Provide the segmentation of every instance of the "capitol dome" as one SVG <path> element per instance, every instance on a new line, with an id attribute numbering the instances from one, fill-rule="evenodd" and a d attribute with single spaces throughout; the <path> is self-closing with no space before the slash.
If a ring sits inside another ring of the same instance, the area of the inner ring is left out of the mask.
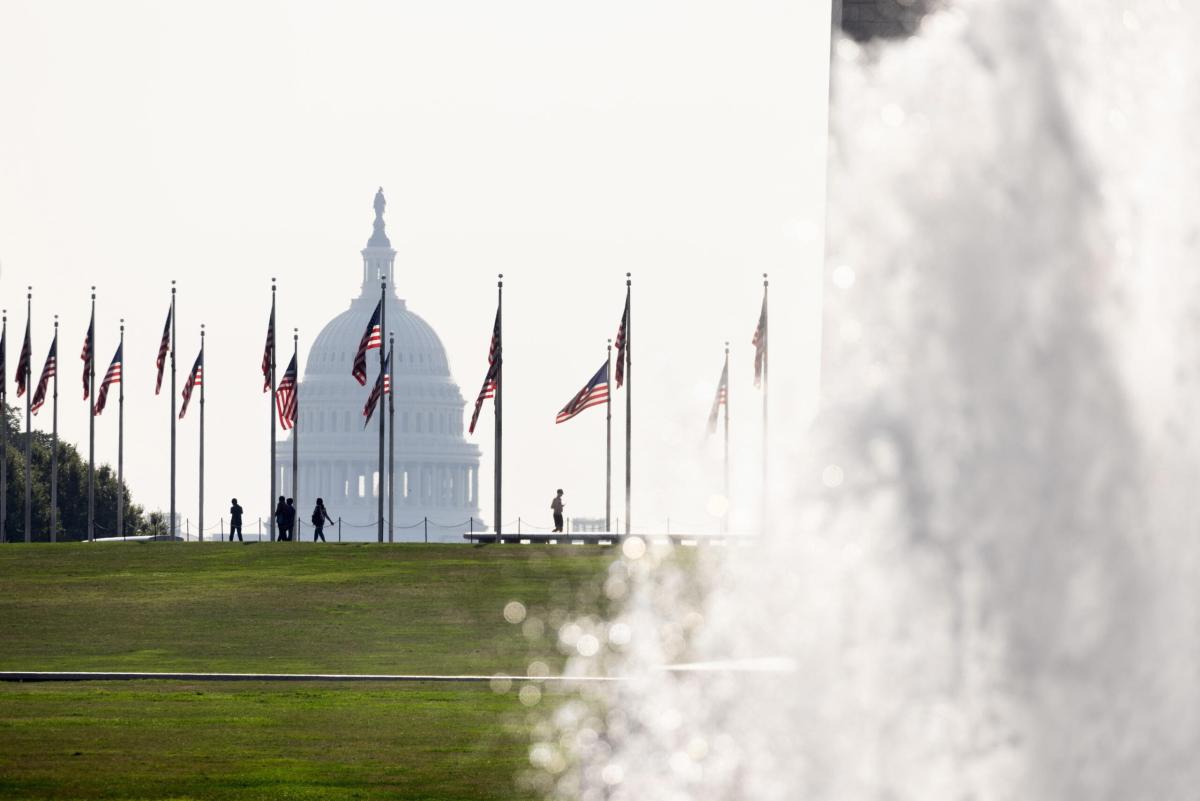
<path id="1" fill-rule="evenodd" d="M 380 190 L 375 199 L 375 229 L 362 254 L 362 289 L 346 308 L 323 327 L 309 350 L 299 388 L 299 482 L 296 501 L 305 524 L 317 496 L 323 498 L 332 518 L 342 520 L 342 539 L 375 540 L 378 511 L 378 418 L 364 428 L 363 408 L 379 373 L 379 352 L 369 351 L 367 384 L 361 387 L 350 373 L 360 340 L 380 297 L 382 283 L 387 281 L 383 326 L 385 350 L 394 337 L 394 522 L 395 541 L 424 539 L 427 519 L 429 539 L 461 541 L 461 534 L 472 527 L 479 531 L 478 482 L 479 448 L 464 439 L 463 414 L 466 402 L 452 377 L 445 350 L 434 329 L 397 295 L 393 278 L 395 254 L 386 235 L 383 214 L 386 203 Z M 291 437 L 277 447 L 276 469 L 281 495 L 291 491 Z M 387 413 L 386 401 L 374 414 Z M 326 538 L 337 529 L 327 525 Z M 385 493 L 384 516 L 389 516 Z"/>

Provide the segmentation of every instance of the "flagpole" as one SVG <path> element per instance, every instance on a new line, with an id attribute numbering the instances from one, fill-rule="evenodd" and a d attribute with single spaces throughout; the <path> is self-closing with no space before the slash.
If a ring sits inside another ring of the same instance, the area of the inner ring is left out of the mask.
<path id="1" fill-rule="evenodd" d="M 388 410 L 388 503 L 388 543 L 394 543 L 394 516 L 395 512 L 394 497 L 394 431 L 394 396 L 395 390 L 394 381 L 391 380 L 393 376 L 389 375 Z M 389 332 L 389 345 L 387 361 L 389 372 L 394 371 L 394 332 Z"/>
<path id="2" fill-rule="evenodd" d="M 762 443 L 762 524 L 763 535 L 767 534 L 768 524 L 768 497 L 769 491 L 768 468 L 768 395 L 769 329 L 769 317 L 764 327 L 764 338 L 762 364 L 762 416 L 763 420 Z M 767 316 L 769 286 L 767 273 L 763 273 L 764 300 L 763 305 L 763 316 Z"/>
<path id="3" fill-rule="evenodd" d="M 270 501 L 268 508 L 270 515 L 270 541 L 276 541 L 276 522 L 274 512 L 276 501 L 276 483 L 277 477 L 276 454 L 276 360 L 275 356 L 277 345 L 275 333 L 276 317 L 276 279 L 272 277 L 272 302 L 270 322 L 271 351 L 270 356 L 270 373 L 269 377 L 271 393 L 269 410 L 270 416 Z"/>
<path id="4" fill-rule="evenodd" d="M 293 392 L 296 399 L 296 411 L 292 424 L 292 495 L 295 508 L 300 509 L 298 461 L 299 420 L 300 420 L 298 395 L 299 377 L 298 348 L 298 328 L 293 328 L 294 357 L 297 367 L 297 374 L 294 379 Z"/>
<path id="5" fill-rule="evenodd" d="M 502 324 L 503 274 L 498 274 L 498 309 L 497 314 L 499 326 L 496 358 L 500 360 L 496 375 L 494 391 L 494 415 L 495 419 L 494 434 L 495 439 L 494 490 L 494 530 L 497 536 L 496 542 L 500 543 L 502 506 L 502 458 L 503 454 L 502 415 L 502 397 L 504 385 L 503 376 L 503 347 Z"/>
<path id="6" fill-rule="evenodd" d="M 6 367 L 3 368 L 4 375 L 0 375 L 0 409 L 3 413 L 2 425 L 0 425 L 0 448 L 3 452 L 0 462 L 0 542 L 7 542 L 7 499 L 8 471 L 7 432 L 8 428 L 7 387 Z M 3 309 L 3 334 L 0 338 L 2 345 L 0 352 L 0 365 L 7 365 L 7 310 Z"/>
<path id="7" fill-rule="evenodd" d="M 170 355 L 171 388 L 170 393 L 171 400 L 170 411 L 170 516 L 169 525 L 172 539 L 175 535 L 176 505 L 176 426 L 177 422 L 176 405 L 176 330 L 177 323 L 176 310 L 176 281 L 171 280 L 171 322 Z"/>
<path id="8" fill-rule="evenodd" d="M 626 398 L 625 487 L 625 534 L 629 535 L 631 531 L 631 451 L 632 429 L 632 317 L 631 294 L 631 274 L 627 272 L 627 304 L 628 312 L 625 331 L 625 394 Z"/>
<path id="9" fill-rule="evenodd" d="M 57 524 L 58 520 L 57 509 L 58 449 L 58 400 L 57 353 L 58 315 L 54 315 L 54 326 L 55 370 L 53 378 L 52 415 L 51 488 L 50 529 L 50 542 L 56 542 Z M 1 362 L 4 356 L 0 356 Z"/>
<path id="10" fill-rule="evenodd" d="M 378 429 L 379 433 L 378 460 L 377 505 L 378 521 L 377 541 L 383 543 L 384 524 L 383 520 L 384 506 L 385 475 L 384 471 L 385 423 L 385 416 L 380 410 Z M 387 281 L 385 276 L 381 281 L 380 320 L 380 332 L 382 341 L 382 332 L 386 330 L 386 289 Z M 381 341 L 379 359 L 381 375 L 385 367 L 385 360 L 386 356 Z"/>
<path id="11" fill-rule="evenodd" d="M 94 426 L 95 420 L 94 407 L 95 399 L 94 368 L 96 356 L 95 333 L 95 286 L 91 287 L 91 323 L 89 327 L 89 336 L 90 340 L 88 344 L 89 359 L 88 368 L 89 454 L 88 477 L 88 541 L 92 542 L 95 538 L 94 472 L 95 456 L 95 433 Z"/>
<path id="12" fill-rule="evenodd" d="M 125 326 L 123 317 L 120 321 L 120 338 L 119 351 L 121 355 L 121 375 L 118 387 L 118 453 L 116 525 L 116 536 L 125 537 L 124 522 L 124 497 L 123 474 L 123 411 L 124 383 L 123 346 Z"/>
<path id="13" fill-rule="evenodd" d="M 25 542 L 29 544 L 32 540 L 32 475 L 31 397 L 32 393 L 31 380 L 32 346 L 30 346 L 29 355 L 25 364 L 26 430 L 25 453 Z M 31 321 L 31 307 L 32 287 L 29 286 L 27 296 L 27 320 Z"/>
<path id="14" fill-rule="evenodd" d="M 728 378 L 729 372 L 729 359 L 730 353 L 729 342 L 725 341 L 725 361 L 724 370 L 725 384 L 724 388 L 725 396 L 724 421 L 724 461 L 723 492 L 726 502 L 726 509 L 723 521 L 724 532 L 728 534 L 730 510 L 730 437 L 729 427 L 730 417 L 729 405 L 730 401 L 730 390 Z"/>
<path id="15" fill-rule="evenodd" d="M 205 325 L 202 322 L 200 334 L 201 338 L 200 357 L 200 396 L 199 401 L 200 409 L 199 432 L 199 473 L 198 477 L 199 503 L 198 519 L 199 541 L 204 543 L 204 485 L 205 469 L 204 465 L 205 425 L 205 387 L 207 383 L 204 366 L 205 342 Z"/>
<path id="16" fill-rule="evenodd" d="M 612 340 L 609 338 L 607 346 L 607 359 L 608 369 L 606 374 L 608 378 L 606 384 L 609 399 L 606 408 L 606 496 L 605 519 L 605 532 L 611 532 L 612 477 L 612 414 L 611 391 L 611 368 Z"/>

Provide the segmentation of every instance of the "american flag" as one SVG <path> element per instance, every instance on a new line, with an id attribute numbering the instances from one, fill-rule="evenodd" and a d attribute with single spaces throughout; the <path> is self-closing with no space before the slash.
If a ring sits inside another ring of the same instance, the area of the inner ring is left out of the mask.
<path id="1" fill-rule="evenodd" d="M 182 404 L 178 416 L 179 420 L 183 418 L 187 410 L 192 394 L 194 387 L 201 386 L 203 382 L 203 349 L 198 355 L 189 376 L 184 385 L 182 392 Z"/>
<path id="2" fill-rule="evenodd" d="M 727 405 L 728 401 L 728 363 L 727 360 L 722 371 L 717 392 L 710 414 L 708 422 L 708 428 L 710 433 L 716 432 L 718 424 L 719 411 L 721 407 Z"/>
<path id="3" fill-rule="evenodd" d="M 768 314 L 767 299 L 765 293 L 758 323 L 752 342 L 755 348 L 754 369 L 755 373 L 754 382 L 755 387 L 761 387 L 762 383 L 763 368 L 765 363 L 767 352 L 768 322 Z"/>
<path id="4" fill-rule="evenodd" d="M 83 399 L 88 400 L 90 392 L 90 383 L 89 379 L 92 365 L 92 353 L 94 337 L 94 311 L 86 335 L 80 358 L 84 362 L 82 378 L 83 390 Z"/>
<path id="5" fill-rule="evenodd" d="M 97 416 L 104 410 L 110 385 L 120 383 L 122 379 L 123 345 L 119 345 L 97 392 L 93 414 Z"/>
<path id="6" fill-rule="evenodd" d="M 365 418 L 364 428 L 369 424 L 376 407 L 382 395 L 391 393 L 391 360 L 389 355 L 372 390 L 369 395 L 363 410 L 363 414 Z"/>
<path id="7" fill-rule="evenodd" d="M 17 366 L 17 397 L 21 397 L 25 393 L 27 389 L 30 370 L 31 354 L 30 325 L 28 319 L 24 339 Z"/>
<path id="8" fill-rule="evenodd" d="M 293 428 L 296 420 L 298 404 L 297 393 L 297 366 L 296 357 L 294 354 L 286 370 L 279 382 L 277 387 L 276 402 L 281 428 L 286 431 Z"/>
<path id="9" fill-rule="evenodd" d="M 263 393 L 267 392 L 270 388 L 272 382 L 271 367 L 274 356 L 275 342 L 275 308 L 273 303 L 270 316 L 261 368 L 264 378 Z"/>
<path id="10" fill-rule="evenodd" d="M 368 350 L 382 348 L 382 335 L 380 323 L 382 308 L 382 299 L 377 304 L 364 332 L 359 345 L 352 367 L 352 375 L 360 384 L 365 386 L 367 374 L 366 365 L 366 355 Z"/>
<path id="11" fill-rule="evenodd" d="M 31 401 L 31 411 L 35 416 L 45 402 L 49 382 L 56 374 L 57 346 L 57 333 L 53 339 L 45 362 L 41 376 Z"/>
<path id="12" fill-rule="evenodd" d="M 173 312 L 173 305 L 169 310 L 164 327 L 156 361 L 157 374 L 155 395 L 159 395 L 161 389 L 167 357 L 170 349 L 171 331 L 171 327 Z"/>
<path id="13" fill-rule="evenodd" d="M 630 297 L 627 289 L 627 299 L 614 342 L 617 353 L 615 380 L 617 388 L 622 387 L 625 375 L 627 336 L 630 312 Z"/>
<path id="14" fill-rule="evenodd" d="M 501 321 L 501 312 L 498 308 L 489 350 L 488 360 L 489 368 L 475 404 L 469 427 L 469 434 L 474 432 L 484 400 L 494 398 L 498 387 L 502 360 Z"/>
<path id="15" fill-rule="evenodd" d="M 556 416 L 556 424 L 560 424 L 572 418 L 584 410 L 591 407 L 609 403 L 609 382 L 608 361 L 606 361 L 592 378 Z"/>

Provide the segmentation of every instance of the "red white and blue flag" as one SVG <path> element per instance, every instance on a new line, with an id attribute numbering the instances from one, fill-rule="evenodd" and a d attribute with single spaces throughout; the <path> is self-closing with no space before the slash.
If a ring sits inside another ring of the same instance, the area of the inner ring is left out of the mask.
<path id="1" fill-rule="evenodd" d="M 17 366 L 17 397 L 21 397 L 27 391 L 30 374 L 31 351 L 30 328 L 28 319 L 24 339 Z"/>
<path id="2" fill-rule="evenodd" d="M 469 427 L 469 434 L 474 432 L 484 400 L 494 398 L 499 385 L 502 359 L 501 324 L 501 312 L 498 308 L 493 330 L 488 357 L 489 368 L 475 404 Z"/>
<path id="3" fill-rule="evenodd" d="M 284 431 L 294 428 L 296 420 L 298 404 L 297 393 L 297 363 L 296 358 L 294 354 L 277 387 L 276 394 L 276 403 L 281 427 Z"/>
<path id="4" fill-rule="evenodd" d="M 718 422 L 719 412 L 722 406 L 726 406 L 728 402 L 728 362 L 727 360 L 722 371 L 716 396 L 714 400 L 708 421 L 708 428 L 710 433 L 715 433 L 718 426 Z"/>
<path id="5" fill-rule="evenodd" d="M 263 392 L 270 390 L 272 381 L 272 363 L 274 359 L 275 343 L 275 308 L 273 303 L 270 316 L 263 357 L 261 366 L 264 379 Z"/>
<path id="6" fill-rule="evenodd" d="M 560 424 L 574 417 L 584 410 L 595 406 L 607 404 L 609 400 L 609 366 L 608 359 L 591 379 L 556 416 L 556 424 Z"/>
<path id="7" fill-rule="evenodd" d="M 767 298 L 764 291 L 763 302 L 759 320 L 752 342 L 755 348 L 754 371 L 754 387 L 761 387 L 763 374 L 767 355 L 768 320 Z"/>
<path id="8" fill-rule="evenodd" d="M 31 401 L 31 412 L 36 415 L 45 402 L 49 382 L 56 374 L 57 346 L 57 334 L 55 334 L 46 359 L 41 376 Z"/>
<path id="9" fill-rule="evenodd" d="M 84 362 L 82 378 L 83 390 L 83 399 L 88 400 L 90 393 L 90 377 L 92 366 L 92 357 L 94 338 L 94 310 L 92 316 L 85 338 L 80 358 Z"/>
<path id="10" fill-rule="evenodd" d="M 94 410 L 94 414 L 98 416 L 104 410 L 110 385 L 121 383 L 122 377 L 123 345 L 119 345 L 97 392 Z"/>
<path id="11" fill-rule="evenodd" d="M 617 388 L 621 388 L 624 382 L 627 354 L 628 334 L 630 311 L 630 301 L 629 292 L 627 289 L 627 299 L 614 342 L 617 354 L 615 380 Z"/>
<path id="12" fill-rule="evenodd" d="M 177 418 L 182 419 L 186 413 L 193 392 L 193 388 L 202 385 L 203 381 L 203 351 L 202 349 L 196 360 L 182 391 L 182 404 Z"/>
<path id="13" fill-rule="evenodd" d="M 391 392 L 391 360 L 390 355 L 385 360 L 384 365 L 367 400 L 362 413 L 365 417 L 364 428 L 369 424 L 372 416 L 382 396 Z"/>
<path id="14" fill-rule="evenodd" d="M 366 360 L 366 355 L 369 350 L 382 348 L 381 314 L 382 310 L 382 299 L 377 304 L 362 336 L 352 367 L 352 375 L 360 384 L 365 386 L 367 377 Z"/>
<path id="15" fill-rule="evenodd" d="M 172 316 L 173 316 L 173 306 L 169 309 L 164 328 L 156 360 L 157 374 L 155 395 L 160 393 L 168 354 L 170 349 Z"/>

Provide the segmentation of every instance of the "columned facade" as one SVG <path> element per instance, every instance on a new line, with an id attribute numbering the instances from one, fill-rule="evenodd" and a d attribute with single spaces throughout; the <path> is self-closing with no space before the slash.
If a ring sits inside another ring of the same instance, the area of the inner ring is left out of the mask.
<path id="1" fill-rule="evenodd" d="M 377 492 L 386 490 L 386 475 L 381 489 L 378 473 L 378 425 L 376 416 L 364 429 L 363 407 L 379 372 L 378 351 L 369 351 L 367 384 L 361 387 L 350 373 L 361 336 L 380 297 L 380 281 L 387 280 L 384 346 L 391 332 L 396 336 L 393 375 L 395 441 L 394 520 L 396 542 L 424 539 L 426 518 L 430 541 L 460 541 L 471 525 L 480 530 L 478 494 L 479 448 L 464 439 L 464 400 L 451 375 L 445 351 L 435 331 L 396 294 L 395 254 L 385 233 L 383 215 L 386 204 L 381 191 L 376 195 L 374 232 L 362 252 L 362 290 L 345 311 L 329 322 L 312 343 L 298 391 L 299 483 L 296 492 L 303 533 L 311 537 L 310 515 L 316 498 L 322 497 L 331 517 L 342 519 L 342 540 L 376 540 Z M 278 443 L 276 468 L 282 494 L 292 494 L 291 439 Z M 386 396 L 374 415 L 388 413 Z M 336 537 L 336 526 L 326 526 L 327 540 Z M 389 507 L 385 494 L 385 519 Z"/>

